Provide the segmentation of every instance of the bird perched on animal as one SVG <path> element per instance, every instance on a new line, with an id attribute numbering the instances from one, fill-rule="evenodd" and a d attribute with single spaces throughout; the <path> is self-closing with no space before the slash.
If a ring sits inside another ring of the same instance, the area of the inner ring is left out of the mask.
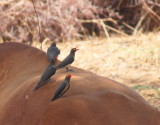
<path id="1" fill-rule="evenodd" d="M 68 71 L 72 71 L 72 70 L 68 68 L 70 64 L 71 65 L 73 63 L 75 56 L 75 52 L 80 49 L 75 48 L 72 48 L 69 55 L 61 62 L 56 66 L 56 69 L 58 69 L 66 67 L 67 73 Z"/>
<path id="2" fill-rule="evenodd" d="M 59 86 L 58 86 L 56 91 L 55 92 L 54 97 L 50 100 L 53 101 L 63 96 L 66 91 L 67 93 L 68 88 L 69 90 L 70 84 L 70 80 L 72 76 L 71 74 L 70 74 L 66 76 L 63 82 L 61 82 Z"/>
<path id="3" fill-rule="evenodd" d="M 57 60 L 59 53 L 60 55 L 60 50 L 56 47 L 56 43 L 54 41 L 49 48 L 47 50 L 47 55 L 48 59 L 52 65 L 53 64 L 54 64 L 56 60 L 53 60 L 56 58 Z"/>
<path id="4" fill-rule="evenodd" d="M 47 68 L 45 70 L 41 76 L 40 80 L 39 80 L 33 90 L 36 90 L 40 87 L 45 84 L 50 80 L 51 76 L 53 76 L 56 72 L 57 69 L 53 66 L 50 64 L 49 64 Z"/>

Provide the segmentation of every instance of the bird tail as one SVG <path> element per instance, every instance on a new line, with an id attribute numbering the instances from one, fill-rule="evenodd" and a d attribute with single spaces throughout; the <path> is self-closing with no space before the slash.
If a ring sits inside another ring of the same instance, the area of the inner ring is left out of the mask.
<path id="1" fill-rule="evenodd" d="M 33 91 L 37 90 L 44 82 L 38 81 L 36 85 L 33 89 Z"/>
<path id="2" fill-rule="evenodd" d="M 58 70 L 59 68 L 59 66 L 55 66 L 55 69 Z"/>
<path id="3" fill-rule="evenodd" d="M 59 96 L 54 96 L 51 100 L 51 102 L 56 100 L 57 99 L 61 97 Z"/>

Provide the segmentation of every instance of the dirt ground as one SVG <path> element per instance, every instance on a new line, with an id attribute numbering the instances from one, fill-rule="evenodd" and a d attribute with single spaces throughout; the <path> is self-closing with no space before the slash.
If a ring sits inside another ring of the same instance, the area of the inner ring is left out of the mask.
<path id="1" fill-rule="evenodd" d="M 113 36 L 109 38 L 96 38 L 83 41 L 73 41 L 62 43 L 57 43 L 57 46 L 61 49 L 61 53 L 59 57 L 60 60 L 64 59 L 68 54 L 72 47 L 78 47 L 80 50 L 76 52 L 75 62 L 71 65 L 88 70 L 102 76 L 108 77 L 121 83 L 125 84 L 133 89 L 143 96 L 149 103 L 159 109 L 160 109 L 160 33 L 150 33 L 145 35 L 143 34 L 136 36 L 130 36 L 126 37 L 118 36 Z M 43 51 L 46 51 L 50 43 L 44 41 L 43 46 Z M 36 44 L 33 44 L 33 46 L 40 47 Z"/>

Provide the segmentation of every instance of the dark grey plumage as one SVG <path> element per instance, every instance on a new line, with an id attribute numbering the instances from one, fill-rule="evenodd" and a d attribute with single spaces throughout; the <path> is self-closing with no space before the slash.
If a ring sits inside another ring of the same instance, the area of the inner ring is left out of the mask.
<path id="1" fill-rule="evenodd" d="M 52 65 L 53 64 L 54 64 L 56 60 L 54 60 L 54 58 L 58 58 L 59 53 L 60 55 L 60 50 L 56 47 L 56 43 L 52 43 L 51 45 L 47 50 L 47 55 L 48 59 Z"/>
<path id="2" fill-rule="evenodd" d="M 69 55 L 61 62 L 56 66 L 56 69 L 58 69 L 66 67 L 67 70 L 68 71 L 69 71 L 68 67 L 66 66 L 68 66 L 73 63 L 75 56 L 75 52 L 80 49 L 72 48 Z"/>
<path id="3" fill-rule="evenodd" d="M 47 68 L 45 70 L 41 76 L 40 80 L 39 80 L 33 90 L 36 90 L 43 85 L 47 83 L 47 82 L 50 78 L 52 76 L 56 73 L 56 68 L 50 64 L 49 64 Z"/>
<path id="4" fill-rule="evenodd" d="M 67 93 L 68 88 L 69 90 L 70 84 L 70 78 L 73 76 L 70 74 L 66 76 L 64 81 L 62 82 L 61 83 L 57 88 L 57 90 L 55 92 L 54 97 L 50 100 L 53 101 L 63 96 L 66 91 Z"/>

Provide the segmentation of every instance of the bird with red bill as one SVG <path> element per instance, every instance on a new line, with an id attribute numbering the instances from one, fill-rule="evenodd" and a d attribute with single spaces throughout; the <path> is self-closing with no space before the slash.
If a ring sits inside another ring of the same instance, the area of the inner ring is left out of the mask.
<path id="1" fill-rule="evenodd" d="M 56 47 L 56 43 L 54 41 L 49 48 L 47 50 L 47 56 L 50 63 L 51 64 L 53 65 L 57 60 L 59 53 L 60 55 L 60 50 Z"/>
<path id="2" fill-rule="evenodd" d="M 72 74 L 68 74 L 68 76 L 67 74 L 64 80 L 64 82 L 63 80 L 57 88 L 54 94 L 54 97 L 50 100 L 53 101 L 57 99 L 62 97 L 68 90 L 70 86 L 70 80 L 72 76 Z"/>
<path id="3" fill-rule="evenodd" d="M 72 48 L 68 56 L 56 66 L 56 69 L 66 68 L 67 72 L 72 71 L 74 70 L 67 68 L 74 62 L 75 56 L 75 52 L 80 49 L 77 49 L 77 47 L 75 48 Z"/>

